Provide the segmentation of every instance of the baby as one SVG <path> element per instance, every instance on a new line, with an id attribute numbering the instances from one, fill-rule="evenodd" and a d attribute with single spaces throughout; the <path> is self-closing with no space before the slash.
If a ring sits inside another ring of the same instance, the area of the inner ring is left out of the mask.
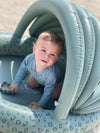
<path id="1" fill-rule="evenodd" d="M 23 80 L 24 80 L 28 72 L 30 73 L 30 75 L 28 79 L 28 86 L 31 88 L 36 88 L 40 86 L 44 86 L 44 89 L 43 94 L 39 102 L 33 102 L 29 104 L 32 105 L 38 106 L 44 108 L 47 106 L 51 98 L 58 100 L 61 90 L 64 78 L 64 69 L 61 64 L 57 61 L 60 57 L 61 51 L 62 53 L 63 45 L 64 45 L 62 40 L 58 35 L 53 32 L 48 31 L 40 34 L 36 42 L 33 46 L 33 53 L 28 55 L 23 61 L 15 77 L 15 79 L 11 84 L 9 87 L 10 90 L 15 90 L 15 93 L 18 89 L 18 88 Z"/>

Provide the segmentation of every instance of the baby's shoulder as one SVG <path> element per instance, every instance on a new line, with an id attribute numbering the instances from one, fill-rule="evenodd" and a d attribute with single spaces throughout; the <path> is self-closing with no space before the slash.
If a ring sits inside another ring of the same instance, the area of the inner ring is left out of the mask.
<path id="1" fill-rule="evenodd" d="M 30 62 L 30 61 L 34 60 L 35 57 L 33 53 L 32 53 L 28 55 L 27 55 L 24 60 L 26 62 Z"/>
<path id="2" fill-rule="evenodd" d="M 26 60 L 34 57 L 34 54 L 32 53 L 30 54 L 28 54 L 25 58 Z"/>

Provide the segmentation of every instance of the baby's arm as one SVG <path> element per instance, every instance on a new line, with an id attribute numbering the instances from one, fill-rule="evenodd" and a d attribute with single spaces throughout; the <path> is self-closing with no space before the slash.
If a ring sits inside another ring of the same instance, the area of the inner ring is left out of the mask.
<path id="1" fill-rule="evenodd" d="M 18 86 L 14 84 L 10 84 L 9 88 L 10 90 L 14 90 L 16 93 L 18 89 Z"/>
<path id="2" fill-rule="evenodd" d="M 16 87 L 19 87 L 22 82 L 26 76 L 28 71 L 25 63 L 25 59 L 21 64 L 21 66 L 20 66 L 18 71 L 13 82 L 12 83 L 10 87 L 11 89 L 15 89 L 13 87 L 17 88 L 16 90 L 17 90 L 19 89 Z"/>
<path id="3" fill-rule="evenodd" d="M 55 85 L 50 86 L 52 85 L 49 85 L 45 86 L 43 95 L 38 103 L 34 102 L 32 102 L 27 106 L 33 108 L 31 107 L 36 108 L 38 107 L 42 109 L 45 108 L 46 108 L 47 105 L 52 97 L 55 87 Z"/>
<path id="4" fill-rule="evenodd" d="M 45 108 L 46 108 L 47 105 L 52 97 L 54 91 L 56 86 L 56 84 L 51 84 L 53 85 L 50 84 L 48 85 L 46 85 L 44 89 L 44 92 L 39 102 L 38 103 L 39 106 Z"/>

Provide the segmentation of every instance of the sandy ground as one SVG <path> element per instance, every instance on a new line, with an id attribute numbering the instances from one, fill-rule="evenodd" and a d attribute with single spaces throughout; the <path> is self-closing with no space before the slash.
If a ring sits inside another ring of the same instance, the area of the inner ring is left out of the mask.
<path id="1" fill-rule="evenodd" d="M 25 12 L 27 10 L 31 4 L 32 4 L 37 0 L 0 0 L 0 32 L 14 32 L 14 30 L 15 30 L 18 23 Z M 78 4 L 79 5 L 88 9 L 94 13 L 99 19 L 100 17 L 100 0 L 68 0 Z M 27 34 L 28 34 L 28 30 L 27 32 L 24 33 Z"/>
<path id="2" fill-rule="evenodd" d="M 0 0 L 0 32 L 14 32 L 18 23 L 25 12 L 29 7 L 35 0 Z"/>
<path id="3" fill-rule="evenodd" d="M 23 15 L 30 5 L 34 3 L 37 0 L 0 0 L 0 32 L 14 32 L 14 30 L 15 30 L 18 23 Z M 79 5 L 88 9 L 94 13 L 99 19 L 100 17 L 100 0 L 68 0 L 78 4 Z M 94 126 L 92 130 L 87 133 L 100 133 L 100 126 L 98 126 L 95 128 Z M 28 34 L 28 31 L 26 31 L 25 34 Z"/>

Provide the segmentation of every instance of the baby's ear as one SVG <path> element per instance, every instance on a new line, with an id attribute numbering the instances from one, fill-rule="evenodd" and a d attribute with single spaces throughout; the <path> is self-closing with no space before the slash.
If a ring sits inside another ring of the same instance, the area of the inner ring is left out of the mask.
<path id="1" fill-rule="evenodd" d="M 33 47 L 33 52 L 35 55 L 36 48 L 36 44 L 34 44 Z"/>

